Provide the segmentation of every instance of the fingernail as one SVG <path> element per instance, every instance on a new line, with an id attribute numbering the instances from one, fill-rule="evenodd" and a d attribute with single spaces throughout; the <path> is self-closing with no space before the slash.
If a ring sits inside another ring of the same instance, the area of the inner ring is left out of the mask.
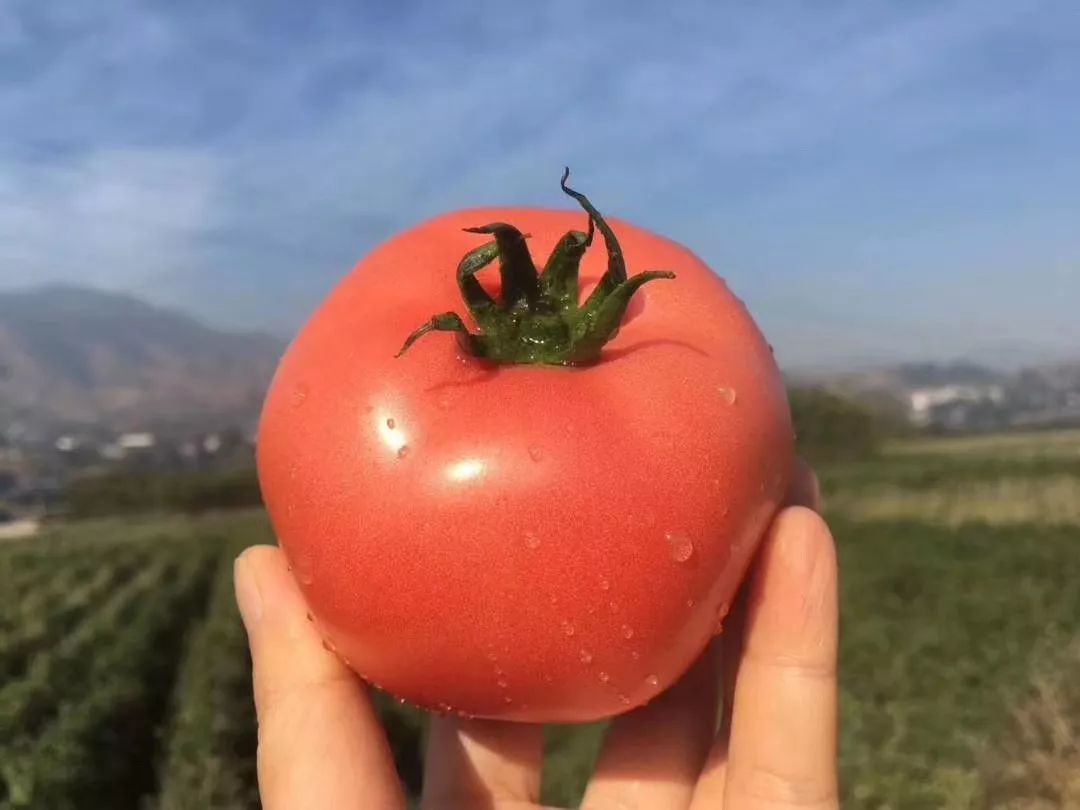
<path id="1" fill-rule="evenodd" d="M 250 562 L 241 554 L 234 562 L 234 588 L 239 611 L 246 629 L 250 633 L 261 618 L 263 613 L 263 602 L 256 575 Z"/>

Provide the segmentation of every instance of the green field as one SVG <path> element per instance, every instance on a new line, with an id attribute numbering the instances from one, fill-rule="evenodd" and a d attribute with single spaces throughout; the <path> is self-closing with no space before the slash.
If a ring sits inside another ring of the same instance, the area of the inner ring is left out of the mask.
<path id="1" fill-rule="evenodd" d="M 1051 433 L 913 441 L 890 445 L 880 459 L 834 465 L 822 470 L 826 508 L 840 547 L 842 590 L 842 777 L 846 808 L 1080 807 L 1080 430 Z M 101 520 L 58 527 L 41 537 L 0 546 L 0 808 L 256 808 L 254 777 L 255 739 L 246 648 L 231 594 L 231 562 L 239 547 L 270 538 L 262 515 L 240 512 L 215 516 Z M 544 797 L 553 804 L 574 804 L 604 730 L 594 727 L 551 729 Z M 417 786 L 423 719 L 381 699 L 405 782 Z"/>

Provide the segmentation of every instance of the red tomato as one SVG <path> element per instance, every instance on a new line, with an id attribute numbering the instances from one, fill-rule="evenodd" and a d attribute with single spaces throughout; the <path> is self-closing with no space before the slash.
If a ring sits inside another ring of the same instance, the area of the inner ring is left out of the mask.
<path id="1" fill-rule="evenodd" d="M 638 289 L 617 333 L 593 362 L 573 366 L 495 362 L 470 355 L 452 334 L 429 333 L 396 358 L 405 336 L 439 312 L 465 311 L 453 268 L 486 239 L 462 228 L 493 222 L 511 223 L 527 233 L 531 255 L 546 257 L 568 230 L 584 226 L 587 217 L 567 210 L 472 209 L 440 216 L 389 240 L 356 266 L 315 313 L 287 350 L 268 393 L 259 433 L 258 464 L 265 500 L 282 547 L 328 644 L 365 679 L 402 698 L 433 710 L 532 722 L 577 722 L 611 716 L 647 702 L 680 676 L 719 628 L 758 542 L 785 493 L 793 461 L 793 439 L 785 389 L 769 347 L 742 303 L 705 264 L 683 246 L 624 222 L 611 223 L 630 269 L 674 271 Z M 604 273 L 608 260 L 598 238 L 583 254 L 581 301 Z M 503 231 L 500 258 L 520 247 Z M 486 288 L 497 296 L 501 284 L 484 274 Z"/>

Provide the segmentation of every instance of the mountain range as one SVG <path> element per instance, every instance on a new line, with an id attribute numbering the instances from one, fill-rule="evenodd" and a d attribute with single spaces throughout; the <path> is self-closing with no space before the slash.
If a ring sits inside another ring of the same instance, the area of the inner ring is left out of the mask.
<path id="1" fill-rule="evenodd" d="M 1000 429 L 1080 424 L 1080 361 L 1058 361 L 1019 368 L 996 368 L 968 361 L 947 363 L 910 363 L 870 370 L 795 381 L 820 385 L 837 393 L 921 426 L 951 429 Z"/>
<path id="2" fill-rule="evenodd" d="M 127 295 L 73 286 L 47 286 L 0 293 L 0 436 L 49 439 L 61 431 L 116 431 L 253 427 L 268 383 L 286 341 L 266 334 L 226 332 L 208 326 L 184 314 L 155 306 Z M 969 362 L 894 365 L 854 372 L 811 375 L 791 373 L 790 383 L 822 385 L 898 416 L 956 427 L 1002 427 L 1029 424 L 1080 422 L 1080 363 L 1050 363 L 1018 370 Z M 920 395 L 927 411 L 917 414 Z"/>
<path id="3" fill-rule="evenodd" d="M 170 425 L 249 426 L 253 421 L 284 344 L 280 339 L 261 334 L 223 332 L 209 327 L 184 314 L 154 306 L 130 296 L 71 286 L 47 286 L 0 293 L 0 429 L 36 434 L 68 429 L 142 430 Z"/>

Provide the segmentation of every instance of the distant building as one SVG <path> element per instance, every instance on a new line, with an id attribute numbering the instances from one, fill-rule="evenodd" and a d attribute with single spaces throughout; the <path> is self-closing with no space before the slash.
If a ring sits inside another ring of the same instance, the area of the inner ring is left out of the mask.
<path id="1" fill-rule="evenodd" d="M 116 442 L 117 446 L 125 451 L 152 449 L 156 444 L 156 439 L 154 434 L 149 432 L 128 432 L 120 435 Z"/>
<path id="2" fill-rule="evenodd" d="M 68 435 L 62 435 L 55 440 L 54 446 L 58 451 L 67 453 L 75 450 L 80 446 L 80 442 L 75 437 Z"/>
<path id="3" fill-rule="evenodd" d="M 11 540 L 28 538 L 37 534 L 40 529 L 40 522 L 37 518 L 29 517 L 17 517 L 0 514 L 0 540 Z"/>
<path id="4" fill-rule="evenodd" d="M 962 420 L 963 405 L 999 404 L 1004 401 L 1005 393 L 1001 385 L 948 384 L 939 386 L 913 389 L 909 393 L 909 417 L 912 423 L 918 425 L 927 425 L 936 420 L 934 416 L 944 410 L 949 411 L 951 418 L 947 421 L 955 423 Z"/>

